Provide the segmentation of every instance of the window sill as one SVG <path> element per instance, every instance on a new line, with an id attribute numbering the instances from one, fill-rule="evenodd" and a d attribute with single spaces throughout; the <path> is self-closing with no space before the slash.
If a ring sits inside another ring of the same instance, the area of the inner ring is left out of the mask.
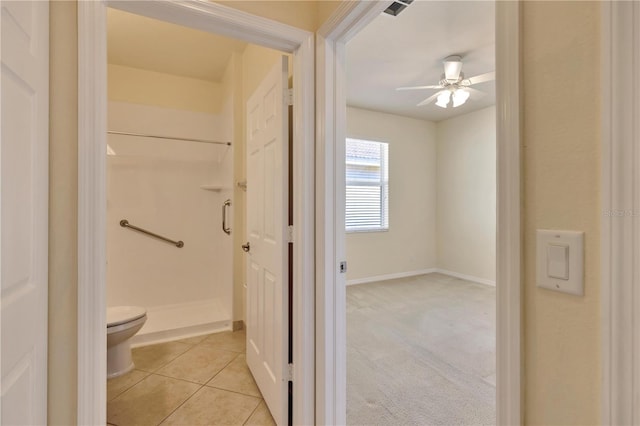
<path id="1" fill-rule="evenodd" d="M 374 233 L 387 232 L 390 230 L 387 228 L 372 228 L 370 229 L 365 229 L 349 230 L 345 230 L 346 234 L 350 234 L 369 233 Z"/>

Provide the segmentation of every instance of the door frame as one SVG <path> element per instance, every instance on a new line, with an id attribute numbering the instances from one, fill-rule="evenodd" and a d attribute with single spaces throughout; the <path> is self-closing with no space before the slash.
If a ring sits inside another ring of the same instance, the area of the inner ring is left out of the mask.
<path id="1" fill-rule="evenodd" d="M 78 295 L 78 321 L 77 424 L 106 424 L 106 291 L 106 130 L 107 102 L 106 7 L 112 7 L 129 12 L 205 31 L 215 28 L 216 33 L 292 54 L 294 78 L 294 136 L 295 148 L 293 155 L 294 239 L 293 265 L 295 289 L 293 303 L 294 378 L 293 422 L 297 424 L 312 424 L 314 420 L 314 174 L 314 35 L 310 32 L 218 4 L 196 0 L 118 1 L 78 1 Z"/>
<path id="2" fill-rule="evenodd" d="M 640 233 L 638 229 L 640 210 L 640 159 L 638 152 L 640 133 L 637 118 L 640 113 L 640 85 L 634 80 L 640 71 L 640 4 L 633 2 L 602 2 L 602 56 L 601 61 L 602 105 L 602 200 L 601 302 L 602 332 L 602 425 L 636 424 L 640 422 L 640 359 L 638 352 L 640 345 L 640 317 L 634 312 L 640 312 L 640 264 Z"/>
<path id="3" fill-rule="evenodd" d="M 343 2 L 317 33 L 316 44 L 317 107 L 316 194 L 317 217 L 324 218 L 324 223 L 319 223 L 316 235 L 317 270 L 316 313 L 317 404 L 316 419 L 318 424 L 346 424 L 346 303 L 345 276 L 339 272 L 339 263 L 345 259 L 344 202 L 344 142 L 346 134 L 346 104 L 345 43 L 386 8 L 390 1 L 353 1 Z M 520 2 L 498 2 L 496 6 L 496 80 L 497 158 L 497 327 L 496 333 L 497 381 L 496 387 L 497 424 L 517 425 L 522 423 L 522 342 L 521 338 L 522 316 L 521 172 L 520 99 Z"/>

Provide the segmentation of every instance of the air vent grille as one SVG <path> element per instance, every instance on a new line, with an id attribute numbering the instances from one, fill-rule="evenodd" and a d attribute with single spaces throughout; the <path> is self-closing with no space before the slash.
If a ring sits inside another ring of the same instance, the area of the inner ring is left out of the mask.
<path id="1" fill-rule="evenodd" d="M 411 4 L 414 0 L 397 0 L 386 9 L 383 12 L 393 16 L 398 16 L 405 8 Z"/>

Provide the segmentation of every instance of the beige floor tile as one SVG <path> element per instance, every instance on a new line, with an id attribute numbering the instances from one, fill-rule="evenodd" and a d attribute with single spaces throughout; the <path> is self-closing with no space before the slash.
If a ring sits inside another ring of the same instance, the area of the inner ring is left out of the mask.
<path id="1" fill-rule="evenodd" d="M 228 331 L 230 332 L 224 332 L 212 334 L 202 341 L 201 345 L 210 345 L 220 349 L 241 353 L 245 353 L 246 343 L 246 335 L 244 331 L 238 331 L 234 332 Z"/>
<path id="2" fill-rule="evenodd" d="M 120 426 L 135 425 L 157 425 L 199 389 L 199 385 L 171 378 L 155 375 L 150 375 L 137 384 L 114 399 L 107 404 L 107 421 Z"/>
<path id="3" fill-rule="evenodd" d="M 202 384 L 208 381 L 234 359 L 238 356 L 238 353 L 218 349 L 213 346 L 205 345 L 199 345 L 184 353 L 161 369 L 156 372 L 160 374 L 172 377 L 191 381 Z"/>
<path id="4" fill-rule="evenodd" d="M 138 370 L 133 370 L 128 373 L 122 376 L 115 378 L 107 380 L 107 401 L 111 400 L 134 385 L 139 382 L 151 373 Z"/>
<path id="5" fill-rule="evenodd" d="M 187 344 L 174 341 L 160 344 L 142 347 L 133 349 L 133 358 L 136 369 L 146 371 L 153 372 L 161 368 L 191 348 L 193 347 Z"/>
<path id="6" fill-rule="evenodd" d="M 169 425 L 241 425 L 247 420 L 259 403 L 260 399 L 248 396 L 213 388 L 203 387 L 191 398 L 166 419 L 162 424 Z"/>
<path id="7" fill-rule="evenodd" d="M 244 354 L 241 354 L 211 380 L 206 385 L 235 392 L 262 398 L 262 396 L 246 363 L 246 358 Z"/>
<path id="8" fill-rule="evenodd" d="M 263 399 L 260 403 L 245 424 L 245 426 L 277 426 L 266 404 Z"/>
<path id="9" fill-rule="evenodd" d="M 177 340 L 177 342 L 183 343 L 191 345 L 196 345 L 201 342 L 209 336 L 208 334 L 203 334 L 205 335 L 196 336 L 188 338 Z"/>

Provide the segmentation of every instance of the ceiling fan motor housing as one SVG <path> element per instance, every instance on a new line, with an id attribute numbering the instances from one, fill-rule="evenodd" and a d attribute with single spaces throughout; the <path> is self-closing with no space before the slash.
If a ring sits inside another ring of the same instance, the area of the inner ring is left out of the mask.
<path id="1" fill-rule="evenodd" d="M 464 80 L 464 73 L 460 71 L 458 78 L 454 80 L 452 79 L 447 79 L 446 75 L 443 73 L 439 82 L 440 85 L 444 88 L 455 88 L 465 86 L 463 82 Z"/>
<path id="2" fill-rule="evenodd" d="M 461 72 L 462 67 L 461 56 L 457 55 L 453 55 L 446 58 L 443 62 L 444 63 L 445 75 L 446 80 L 451 83 L 455 82 L 459 79 Z"/>

